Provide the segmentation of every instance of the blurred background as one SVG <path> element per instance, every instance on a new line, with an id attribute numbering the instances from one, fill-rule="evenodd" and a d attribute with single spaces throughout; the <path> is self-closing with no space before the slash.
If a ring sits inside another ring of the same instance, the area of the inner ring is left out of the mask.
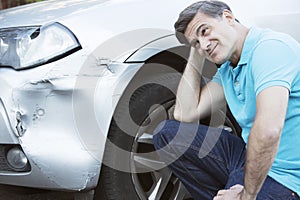
<path id="1" fill-rule="evenodd" d="M 0 0 L 0 9 L 4 9 L 13 7 L 23 5 L 30 3 L 41 1 L 44 1 L 42 0 Z"/>

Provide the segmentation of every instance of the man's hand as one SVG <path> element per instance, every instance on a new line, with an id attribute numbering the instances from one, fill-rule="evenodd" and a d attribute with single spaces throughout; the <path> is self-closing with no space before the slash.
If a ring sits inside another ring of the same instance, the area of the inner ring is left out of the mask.
<path id="1" fill-rule="evenodd" d="M 201 55 L 200 54 L 198 50 L 196 48 L 192 47 L 191 47 L 189 56 L 188 60 L 188 64 L 194 68 L 195 69 L 196 69 L 199 74 L 202 74 L 203 66 L 204 68 L 205 57 Z"/>
<path id="2" fill-rule="evenodd" d="M 233 186 L 230 189 L 226 190 L 220 190 L 218 191 L 217 196 L 215 196 L 213 200 L 242 200 L 242 198 L 244 187 L 241 185 L 238 184 Z"/>

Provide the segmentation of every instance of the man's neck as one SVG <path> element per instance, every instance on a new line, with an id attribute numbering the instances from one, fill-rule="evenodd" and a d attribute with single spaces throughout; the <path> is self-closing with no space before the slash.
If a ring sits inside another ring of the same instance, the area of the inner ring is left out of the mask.
<path id="1" fill-rule="evenodd" d="M 237 33 L 239 33 L 239 38 L 237 42 L 237 46 L 236 50 L 232 55 L 232 56 L 229 61 L 230 61 L 231 65 L 231 66 L 236 67 L 238 65 L 242 52 L 243 48 L 247 35 L 249 31 L 249 28 L 246 27 L 241 24 L 240 23 L 237 27 Z"/>

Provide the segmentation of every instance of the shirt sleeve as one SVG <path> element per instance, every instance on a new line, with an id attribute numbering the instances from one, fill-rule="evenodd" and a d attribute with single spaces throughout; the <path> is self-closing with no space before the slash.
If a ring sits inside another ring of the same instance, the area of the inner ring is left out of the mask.
<path id="1" fill-rule="evenodd" d="M 291 90 L 292 83 L 299 69 L 295 63 L 297 57 L 291 48 L 283 42 L 279 40 L 274 40 L 270 39 L 262 42 L 256 47 L 253 53 L 252 60 L 252 70 L 254 82 L 254 88 L 257 95 L 263 90 L 269 87 L 274 86 L 281 86 L 285 87 L 290 90 Z"/>

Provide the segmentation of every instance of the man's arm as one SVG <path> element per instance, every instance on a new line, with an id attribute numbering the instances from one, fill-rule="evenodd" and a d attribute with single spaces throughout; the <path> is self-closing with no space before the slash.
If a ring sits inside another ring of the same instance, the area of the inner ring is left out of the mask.
<path id="1" fill-rule="evenodd" d="M 256 111 L 257 111 L 254 123 L 251 130 L 248 140 L 244 183 L 244 187 L 240 185 L 236 185 L 227 190 L 220 190 L 213 200 L 255 200 L 271 167 L 276 156 L 280 140 L 282 128 L 283 128 L 286 115 L 287 106 L 288 104 L 289 92 L 286 88 L 279 86 L 275 86 L 263 90 L 257 97 L 256 103 L 257 105 Z"/>
<path id="2" fill-rule="evenodd" d="M 262 186 L 263 183 L 271 167 L 276 156 L 280 140 L 282 128 L 283 128 L 286 115 L 287 105 L 288 105 L 289 91 L 287 88 L 279 86 L 276 86 L 265 89 L 257 95 L 256 110 L 257 111 L 254 123 L 249 136 L 248 142 L 244 183 L 243 199 L 255 199 Z"/>
<path id="3" fill-rule="evenodd" d="M 201 89 L 201 74 L 203 69 L 205 58 L 200 55 L 195 48 L 191 48 L 191 50 L 187 65 L 184 72 L 178 87 L 176 98 L 176 103 L 174 113 L 174 119 L 185 122 L 197 122 L 200 118 L 208 116 L 212 111 L 212 109 L 217 109 L 225 105 L 225 99 L 223 89 L 218 83 L 210 82 Z"/>

